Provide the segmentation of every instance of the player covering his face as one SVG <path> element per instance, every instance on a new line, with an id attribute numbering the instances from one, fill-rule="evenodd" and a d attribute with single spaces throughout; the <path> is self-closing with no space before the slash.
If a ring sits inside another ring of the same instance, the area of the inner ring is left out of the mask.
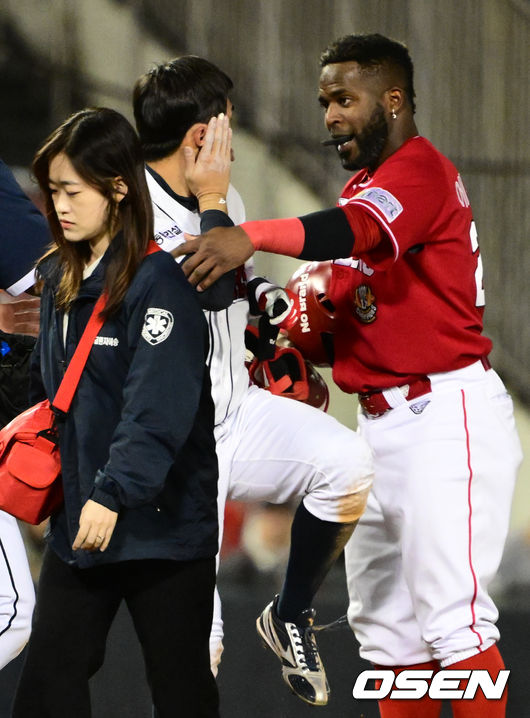
<path id="1" fill-rule="evenodd" d="M 219 489 L 219 515 L 222 521 L 225 499 L 276 503 L 299 502 L 292 526 L 290 557 L 282 590 L 268 605 L 256 622 L 260 636 L 282 661 L 282 674 L 287 684 L 303 700 L 314 705 L 327 704 L 329 689 L 313 633 L 314 612 L 311 605 L 319 586 L 347 542 L 364 508 L 371 481 L 371 454 L 362 439 L 329 416 L 299 402 L 250 386 L 245 363 L 244 336 L 251 308 L 276 320 L 276 297 L 286 296 L 282 290 L 254 274 L 252 265 L 241 262 L 200 295 L 209 326 L 212 390 L 216 408 L 216 438 L 220 472 Z M 238 193 L 229 183 L 231 157 L 229 124 L 231 80 L 205 59 L 185 56 L 159 66 L 139 79 L 134 90 L 134 113 L 147 160 L 146 174 L 154 206 L 156 239 L 164 250 L 173 251 L 181 243 L 184 232 L 196 233 L 215 226 L 244 222 L 244 207 Z M 222 648 L 222 623 L 219 609 L 214 618 L 211 645 L 212 666 L 215 671 Z"/>

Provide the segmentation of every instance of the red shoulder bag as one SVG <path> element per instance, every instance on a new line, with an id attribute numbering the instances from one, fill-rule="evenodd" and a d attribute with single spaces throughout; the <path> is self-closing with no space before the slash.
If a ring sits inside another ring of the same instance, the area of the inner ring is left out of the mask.
<path id="1" fill-rule="evenodd" d="M 47 400 L 42 401 L 18 415 L 0 431 L 0 509 L 30 524 L 38 524 L 60 508 L 63 501 L 63 493 L 61 477 L 61 465 L 55 415 L 52 406 L 64 413 L 68 412 L 93 343 L 103 323 L 99 315 L 105 304 L 105 296 L 101 295 L 97 302 L 52 403 Z"/>

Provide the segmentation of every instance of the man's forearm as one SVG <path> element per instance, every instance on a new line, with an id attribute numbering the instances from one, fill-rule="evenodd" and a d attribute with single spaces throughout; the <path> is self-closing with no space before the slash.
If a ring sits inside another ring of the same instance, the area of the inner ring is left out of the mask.
<path id="1" fill-rule="evenodd" d="M 249 237 L 255 249 L 294 257 L 305 260 L 322 261 L 350 257 L 354 251 L 358 254 L 372 249 L 380 242 L 384 235 L 378 223 L 366 212 L 355 204 L 318 211 L 297 218 L 246 222 L 240 226 Z"/>
<path id="2" fill-rule="evenodd" d="M 247 233 L 255 249 L 299 258 L 320 261 L 350 256 L 353 248 L 354 238 L 351 228 L 343 212 L 339 207 L 313 213 L 297 218 L 251 222 L 246 222 L 241 225 L 242 229 Z"/>

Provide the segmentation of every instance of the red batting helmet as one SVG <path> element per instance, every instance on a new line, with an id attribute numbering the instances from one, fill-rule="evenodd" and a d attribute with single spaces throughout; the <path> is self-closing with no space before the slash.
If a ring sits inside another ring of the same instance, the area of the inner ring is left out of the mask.
<path id="1" fill-rule="evenodd" d="M 329 288 L 331 280 L 332 261 L 315 262 L 306 263 L 300 266 L 285 285 L 297 298 L 298 310 L 296 324 L 285 331 L 290 342 L 301 351 L 304 357 L 317 366 L 329 366 L 333 364 L 333 334 L 335 322 L 335 308 L 329 297 Z"/>
<path id="2" fill-rule="evenodd" d="M 276 395 L 297 400 L 326 412 L 329 405 L 329 389 L 324 379 L 309 361 L 305 360 L 296 348 L 276 346 L 274 359 L 260 361 L 254 357 L 248 367 L 250 380 L 254 384 Z"/>
<path id="3" fill-rule="evenodd" d="M 279 336 L 279 343 L 273 346 L 273 354 L 266 359 L 259 359 L 255 356 L 246 363 L 249 373 L 250 382 L 274 394 L 297 400 L 310 405 L 323 411 L 327 411 L 329 404 L 329 389 L 324 379 L 308 360 L 304 358 L 298 349 L 292 346 L 285 346 L 285 341 Z M 254 353 L 260 347 L 256 341 L 259 337 L 259 331 L 257 327 L 248 325 L 245 335 L 245 339 L 250 352 Z"/>
<path id="4" fill-rule="evenodd" d="M 326 382 L 322 376 L 308 360 L 305 360 L 305 362 L 307 373 L 307 378 L 309 390 L 309 394 L 305 402 L 306 403 L 325 412 L 328 410 L 330 398 L 329 389 Z"/>

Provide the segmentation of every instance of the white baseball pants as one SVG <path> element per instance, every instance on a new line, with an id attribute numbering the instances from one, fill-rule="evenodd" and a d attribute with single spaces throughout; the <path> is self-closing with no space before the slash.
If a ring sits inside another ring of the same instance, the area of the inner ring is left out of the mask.
<path id="1" fill-rule="evenodd" d="M 350 600 L 348 619 L 361 645 L 361 656 L 376 664 L 399 667 L 437 659 L 443 667 L 481 652 L 498 640 L 499 633 L 495 625 L 498 614 L 487 587 L 498 568 L 508 530 L 513 488 L 522 453 L 514 422 L 512 401 L 498 375 L 478 362 L 463 369 L 430 376 L 433 392 L 409 402 L 403 402 L 377 419 L 360 414 L 359 428 L 374 452 L 375 479 L 366 510 L 345 550 L 346 568 Z"/>
<path id="2" fill-rule="evenodd" d="M 34 588 L 27 560 L 24 544 L 17 523 L 16 519 L 0 510 L 0 670 L 19 654 L 27 643 L 30 634 L 32 613 L 35 601 Z"/>
<path id="3" fill-rule="evenodd" d="M 284 503 L 302 499 L 307 510 L 324 521 L 351 522 L 359 518 L 365 507 L 373 476 L 373 469 L 371 452 L 364 440 L 356 433 L 321 411 L 295 400 L 276 396 L 265 390 L 251 386 L 237 411 L 216 429 L 217 451 L 219 462 L 219 516 L 221 525 L 226 498 L 247 502 Z M 213 671 L 219 662 L 223 636 L 220 601 L 216 598 L 210 647 Z M 220 530 L 220 543 L 222 538 L 222 524 Z"/>

